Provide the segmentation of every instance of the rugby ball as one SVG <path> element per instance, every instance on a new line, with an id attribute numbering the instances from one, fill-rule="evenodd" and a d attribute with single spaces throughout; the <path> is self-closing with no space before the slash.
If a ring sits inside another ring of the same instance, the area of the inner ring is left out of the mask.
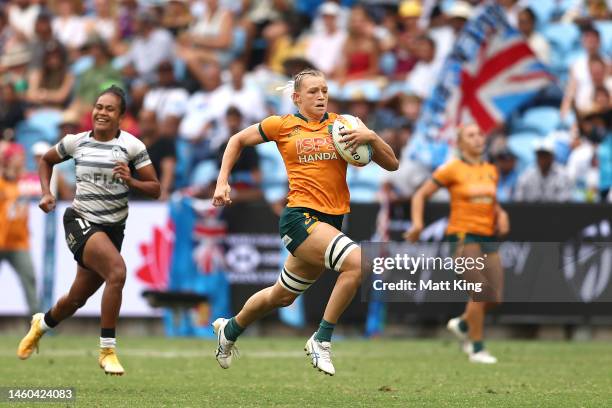
<path id="1" fill-rule="evenodd" d="M 357 147 L 354 153 L 351 152 L 351 148 L 347 148 L 346 146 L 349 142 L 341 142 L 340 140 L 343 136 L 340 132 L 343 130 L 358 128 L 359 122 L 357 118 L 351 115 L 343 114 L 344 115 L 339 115 L 333 124 L 332 131 L 332 138 L 335 149 L 342 158 L 350 164 L 360 167 L 366 165 L 371 161 L 372 153 L 372 147 L 368 144 L 363 144 Z"/>

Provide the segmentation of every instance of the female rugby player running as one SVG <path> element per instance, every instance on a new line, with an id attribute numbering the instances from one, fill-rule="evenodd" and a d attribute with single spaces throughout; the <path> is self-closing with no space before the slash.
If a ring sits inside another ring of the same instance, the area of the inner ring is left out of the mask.
<path id="1" fill-rule="evenodd" d="M 463 315 L 450 320 L 446 326 L 463 342 L 463 350 L 469 354 L 469 361 L 477 363 L 496 363 L 497 359 L 484 349 L 483 330 L 485 312 L 501 302 L 503 291 L 503 270 L 497 250 L 498 246 L 494 241 L 496 233 L 503 236 L 509 232 L 509 217 L 496 201 L 496 191 L 498 176 L 495 166 L 481 160 L 486 140 L 477 125 L 471 124 L 460 129 L 457 142 L 461 157 L 449 161 L 434 172 L 431 180 L 426 181 L 414 195 L 412 201 L 412 227 L 405 234 L 406 239 L 413 242 L 417 241 L 423 228 L 424 208 L 425 201 L 442 186 L 450 191 L 451 201 L 450 219 L 447 229 L 447 237 L 451 244 L 452 253 L 456 256 L 475 258 L 485 255 L 484 271 L 466 271 L 461 277 L 470 282 L 483 282 L 483 293 L 472 293 Z"/>
<path id="2" fill-rule="evenodd" d="M 75 158 L 77 179 L 76 194 L 72 206 L 66 209 L 63 219 L 67 244 L 78 264 L 76 276 L 70 289 L 46 314 L 38 313 L 33 316 L 30 329 L 19 345 L 17 353 L 19 358 L 26 359 L 31 355 L 44 333 L 72 315 L 105 283 L 101 306 L 101 327 L 99 365 L 107 374 L 122 375 L 124 371 L 115 353 L 115 328 L 121 305 L 122 291 L 126 277 L 126 266 L 120 253 L 128 211 L 128 192 L 130 188 L 136 189 L 148 196 L 155 198 L 160 196 L 160 186 L 144 144 L 134 136 L 118 128 L 126 108 L 125 95 L 120 88 L 113 86 L 100 93 L 92 112 L 93 130 L 74 135 L 68 135 L 44 155 L 39 164 L 39 172 L 43 193 L 39 206 L 46 213 L 55 209 L 56 201 L 50 190 L 50 179 L 54 165 L 70 158 Z M 130 166 L 136 169 L 138 180 L 131 177 Z"/>
<path id="3" fill-rule="evenodd" d="M 305 69 L 294 77 L 292 100 L 299 110 L 295 115 L 272 116 L 239 132 L 231 138 L 225 151 L 212 203 L 217 206 L 232 204 L 228 176 L 243 147 L 270 141 L 275 142 L 284 160 L 288 175 L 289 186 L 288 203 L 281 215 L 279 225 L 282 242 L 291 253 L 276 283 L 250 297 L 237 315 L 230 319 L 217 319 L 213 324 L 218 340 L 216 358 L 222 368 L 229 368 L 235 341 L 246 327 L 272 310 L 289 305 L 319 278 L 326 268 L 340 273 L 328 302 L 319 328 L 306 343 L 305 350 L 312 360 L 313 366 L 330 375 L 336 373 L 331 360 L 331 336 L 338 319 L 353 298 L 361 282 L 361 256 L 359 246 L 340 231 L 344 214 L 349 212 L 349 192 L 346 180 L 347 163 L 336 153 L 330 133 L 337 114 L 327 112 L 328 89 L 323 72 Z M 373 150 L 373 161 L 391 172 L 398 168 L 398 161 L 390 147 L 374 132 L 361 123 L 359 128 L 343 132 L 343 139 L 351 149 L 368 142 Z"/>

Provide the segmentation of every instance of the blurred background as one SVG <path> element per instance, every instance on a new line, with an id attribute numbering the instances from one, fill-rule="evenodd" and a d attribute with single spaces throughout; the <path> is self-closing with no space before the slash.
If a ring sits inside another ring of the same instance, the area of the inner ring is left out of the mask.
<path id="1" fill-rule="evenodd" d="M 576 242 L 575 264 L 585 259 L 591 242 L 610 242 L 612 167 L 612 5 L 610 0 L 502 0 L 489 2 L 473 0 L 338 0 L 171 0 L 0 0 L 0 327 L 22 331 L 22 317 L 47 307 L 68 288 L 76 268 L 63 240 L 61 214 L 74 195 L 76 179 L 72 161 L 55 166 L 53 186 L 61 203 L 54 214 L 44 215 L 36 206 L 39 193 L 36 159 L 67 134 L 90 130 L 92 106 L 99 92 L 114 83 L 128 91 L 128 110 L 121 127 L 145 142 L 163 188 L 158 202 L 133 195 L 123 251 L 129 274 L 122 311 L 127 330 L 178 335 L 210 336 L 209 321 L 234 313 L 252 292 L 275 281 L 285 257 L 276 226 L 287 192 L 285 168 L 274 144 L 266 143 L 245 150 L 231 175 L 235 205 L 225 211 L 212 208 L 209 201 L 228 137 L 271 114 L 295 113 L 288 91 L 276 90 L 302 69 L 313 66 L 327 74 L 331 111 L 358 116 L 390 144 L 401 159 L 399 172 L 389 174 L 373 164 L 360 169 L 349 165 L 348 178 L 353 207 L 344 228 L 355 241 L 399 239 L 409 224 L 409 198 L 432 171 L 454 153 L 453 128 L 466 121 L 476 121 L 488 135 L 486 156 L 500 169 L 499 199 L 511 216 L 513 242 Z M 516 266 L 520 247 L 509 244 L 502 250 L 508 281 L 529 275 L 547 283 L 536 289 L 533 303 L 509 303 L 490 316 L 497 330 L 508 335 L 561 337 L 611 336 L 612 317 L 609 252 L 602 249 L 574 270 Z M 433 335 L 463 307 L 455 303 L 403 303 L 365 302 L 357 297 L 343 320 L 347 333 Z M 283 324 L 300 330 L 318 321 L 335 278 L 329 272 L 294 306 L 268 318 L 251 330 L 260 333 Z M 448 195 L 441 191 L 428 209 L 428 240 L 440 242 L 448 213 Z M 98 326 L 99 293 L 66 326 L 69 331 Z M 538 303 L 536 291 L 562 293 L 568 302 Z"/>

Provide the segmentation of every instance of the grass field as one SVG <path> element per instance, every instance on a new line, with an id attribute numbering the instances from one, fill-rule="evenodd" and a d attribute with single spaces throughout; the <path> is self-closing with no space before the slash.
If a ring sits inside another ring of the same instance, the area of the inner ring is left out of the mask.
<path id="1" fill-rule="evenodd" d="M 302 350 L 305 339 L 244 338 L 239 341 L 241 356 L 228 371 L 220 369 L 213 356 L 214 342 L 189 339 L 140 338 L 120 338 L 118 351 L 126 371 L 123 377 L 105 376 L 97 365 L 97 338 L 56 336 L 42 339 L 40 352 L 27 361 L 19 361 L 14 354 L 19 338 L 0 336 L 0 386 L 75 387 L 77 396 L 75 406 L 128 407 L 277 406 L 322 407 L 335 406 L 517 407 L 602 407 L 612 405 L 612 345 L 605 343 L 582 343 L 503 341 L 489 342 L 489 348 L 501 361 L 495 367 L 470 364 L 454 342 L 428 340 L 344 340 L 334 342 L 334 360 L 337 374 L 333 377 L 324 376 L 310 366 Z M 0 403 L 0 406 L 25 407 L 24 403 Z M 36 407 L 58 405 L 47 403 Z"/>

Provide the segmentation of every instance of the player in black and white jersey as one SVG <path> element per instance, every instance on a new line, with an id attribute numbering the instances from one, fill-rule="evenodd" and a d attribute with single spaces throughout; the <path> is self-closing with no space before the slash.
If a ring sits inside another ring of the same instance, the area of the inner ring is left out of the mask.
<path id="1" fill-rule="evenodd" d="M 100 93 L 93 110 L 93 130 L 74 135 L 68 135 L 44 155 L 39 164 L 39 171 L 43 193 L 39 206 L 45 213 L 55 209 L 55 198 L 49 188 L 53 165 L 74 157 L 76 165 L 76 195 L 71 207 L 64 213 L 64 226 L 67 243 L 78 264 L 76 277 L 69 291 L 46 313 L 38 313 L 33 316 L 30 330 L 20 343 L 17 353 L 22 360 L 29 357 L 46 331 L 72 315 L 105 283 L 101 308 L 101 328 L 99 365 L 107 374 L 122 375 L 124 371 L 115 353 L 115 328 L 121 305 L 122 291 L 126 276 L 126 266 L 120 253 L 128 211 L 128 191 L 133 188 L 155 199 L 160 196 L 160 185 L 144 144 L 134 136 L 118 128 L 126 109 L 125 96 L 121 88 L 113 86 Z M 139 179 L 132 178 L 130 168 L 134 169 Z"/>

